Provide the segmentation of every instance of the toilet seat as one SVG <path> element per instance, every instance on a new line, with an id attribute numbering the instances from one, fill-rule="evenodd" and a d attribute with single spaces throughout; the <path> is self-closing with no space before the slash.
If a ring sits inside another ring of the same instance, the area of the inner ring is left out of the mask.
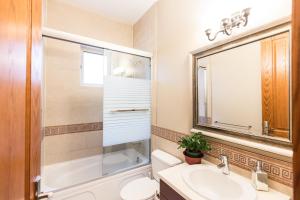
<path id="1" fill-rule="evenodd" d="M 123 187 L 120 193 L 122 200 L 144 200 L 155 199 L 156 191 L 157 193 L 159 189 L 159 185 L 157 181 L 156 180 L 152 180 L 148 177 L 144 177 L 132 181 Z"/>

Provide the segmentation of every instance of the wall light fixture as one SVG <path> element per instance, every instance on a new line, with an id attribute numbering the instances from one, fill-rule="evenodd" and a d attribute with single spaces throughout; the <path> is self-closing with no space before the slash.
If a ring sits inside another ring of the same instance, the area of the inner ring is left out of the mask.
<path id="1" fill-rule="evenodd" d="M 250 14 L 250 12 L 251 8 L 247 8 L 239 12 L 235 12 L 237 13 L 232 14 L 231 18 L 225 18 L 221 20 L 221 26 L 219 31 L 215 33 L 213 37 L 211 37 L 212 31 L 211 29 L 207 29 L 205 32 L 205 33 L 207 36 L 209 41 L 211 41 L 215 40 L 218 34 L 221 33 L 228 35 L 228 36 L 231 35 L 233 28 L 238 28 L 242 26 L 246 26 L 248 23 L 248 17 Z"/>

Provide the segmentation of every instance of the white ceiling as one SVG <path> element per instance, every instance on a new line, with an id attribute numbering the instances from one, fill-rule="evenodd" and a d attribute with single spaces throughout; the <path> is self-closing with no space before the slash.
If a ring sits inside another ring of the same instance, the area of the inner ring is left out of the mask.
<path id="1" fill-rule="evenodd" d="M 100 14 L 104 16 L 123 23 L 129 24 L 133 24 L 137 22 L 144 14 L 157 0 L 57 0 L 59 1 L 68 4 L 93 12 Z"/>

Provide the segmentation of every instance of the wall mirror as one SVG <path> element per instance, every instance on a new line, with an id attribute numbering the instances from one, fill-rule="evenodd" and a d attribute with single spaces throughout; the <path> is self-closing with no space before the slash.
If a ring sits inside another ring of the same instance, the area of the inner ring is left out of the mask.
<path id="1" fill-rule="evenodd" d="M 194 128 L 210 130 L 224 134 L 231 134 L 240 137 L 246 137 L 257 140 L 283 144 L 287 145 L 291 145 L 291 128 L 290 79 L 291 70 L 290 61 L 290 42 L 291 38 L 290 29 L 290 23 L 287 19 L 244 34 L 225 42 L 217 43 L 212 46 L 198 50 L 193 52 L 194 64 L 194 121 Z"/>

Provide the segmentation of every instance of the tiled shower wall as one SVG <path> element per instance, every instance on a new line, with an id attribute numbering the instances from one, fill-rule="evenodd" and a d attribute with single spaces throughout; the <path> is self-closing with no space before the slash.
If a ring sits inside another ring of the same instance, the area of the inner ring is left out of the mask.
<path id="1" fill-rule="evenodd" d="M 70 160 L 89 157 L 90 156 L 102 154 L 102 98 L 103 88 L 90 86 L 81 85 L 80 77 L 81 55 L 81 45 L 68 42 L 51 39 L 44 39 L 45 54 L 43 103 L 43 124 L 44 128 L 43 146 L 43 164 L 47 165 Z"/>
<path id="2" fill-rule="evenodd" d="M 43 140 L 43 156 L 44 164 L 48 164 L 80 158 L 83 158 L 101 153 L 102 149 L 102 89 L 97 87 L 88 87 L 80 85 L 80 68 L 81 62 L 80 45 L 51 39 L 46 39 L 44 44 L 46 57 L 44 58 L 46 79 L 44 79 L 44 88 L 46 88 L 43 97 L 43 123 L 45 134 Z M 117 22 L 95 13 L 89 12 L 83 9 L 68 5 L 60 1 L 54 0 L 47 0 L 44 21 L 47 27 L 85 36 L 125 46 L 132 47 L 133 39 L 133 26 Z"/>
<path id="3" fill-rule="evenodd" d="M 60 135 L 65 134 L 82 132 L 97 131 L 103 130 L 103 123 L 101 122 L 93 122 L 95 123 L 90 123 L 74 124 L 68 125 L 52 126 L 48 126 L 44 128 L 44 136 L 49 136 Z"/>
<path id="4" fill-rule="evenodd" d="M 43 141 L 44 149 L 44 164 L 47 165 L 56 163 L 66 161 L 88 157 L 102 154 L 102 139 L 103 135 L 102 126 L 102 122 L 95 123 L 75 124 L 70 125 L 54 126 L 44 127 L 44 137 Z"/>

